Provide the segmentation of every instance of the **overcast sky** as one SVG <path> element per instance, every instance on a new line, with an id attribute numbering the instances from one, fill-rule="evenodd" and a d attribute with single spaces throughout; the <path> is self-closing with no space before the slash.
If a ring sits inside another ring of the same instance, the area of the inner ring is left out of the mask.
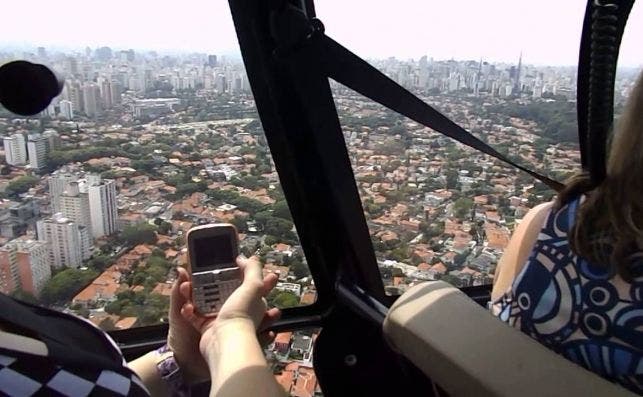
<path id="1" fill-rule="evenodd" d="M 515 62 L 522 50 L 524 63 L 576 65 L 585 0 L 456 0 L 452 1 L 408 0 L 316 0 L 317 15 L 325 23 L 328 34 L 361 56 L 375 58 L 394 56 L 401 58 L 418 58 L 423 55 L 439 59 L 480 59 Z M 32 46 L 36 45 L 80 48 L 106 45 L 116 48 L 167 50 L 184 50 L 214 53 L 236 53 L 238 46 L 226 0 L 183 0 L 177 1 L 125 0 L 96 1 L 92 0 L 15 0 L 2 5 L 3 20 L 0 24 L 0 48 L 3 44 Z M 643 51 L 634 38 L 643 38 L 643 6 L 638 1 L 631 15 L 621 51 L 620 65 L 638 66 L 643 64 Z"/>

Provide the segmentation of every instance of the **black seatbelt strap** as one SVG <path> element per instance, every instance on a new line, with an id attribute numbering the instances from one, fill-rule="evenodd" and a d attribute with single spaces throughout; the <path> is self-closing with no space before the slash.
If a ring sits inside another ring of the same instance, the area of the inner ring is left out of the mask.
<path id="1" fill-rule="evenodd" d="M 363 95 L 417 122 L 476 150 L 491 156 L 525 172 L 544 183 L 553 189 L 558 191 L 563 188 L 562 184 L 516 163 L 494 149 L 473 135 L 369 64 L 324 34 L 321 38 L 324 54 L 320 56 L 329 77 Z"/>
<path id="2" fill-rule="evenodd" d="M 579 58 L 577 85 L 577 110 L 582 167 L 589 170 L 593 184 L 597 185 L 602 182 L 606 175 L 607 147 L 608 138 L 613 126 L 614 88 L 619 49 L 623 34 L 634 0 L 588 0 L 584 19 Z"/>
<path id="3" fill-rule="evenodd" d="M 424 102 L 366 62 L 324 34 L 323 26 L 319 20 L 313 19 L 311 24 L 302 13 L 288 9 L 281 17 L 273 18 L 273 29 L 279 46 L 275 51 L 276 57 L 289 63 L 291 73 L 297 74 L 320 73 L 389 108 L 421 124 L 476 150 L 489 155 L 527 173 L 557 191 L 563 189 L 563 184 L 522 166 L 514 162 L 479 139 L 429 105 Z M 294 27 L 301 27 L 305 25 L 307 30 L 299 29 L 298 36 L 292 34 Z M 299 87 L 301 96 L 312 95 L 303 87 Z M 290 34 L 283 33 L 287 29 Z"/>

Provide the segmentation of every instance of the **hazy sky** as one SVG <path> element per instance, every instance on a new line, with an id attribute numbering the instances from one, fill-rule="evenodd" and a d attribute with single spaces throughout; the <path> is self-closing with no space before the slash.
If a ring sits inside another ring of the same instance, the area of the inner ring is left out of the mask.
<path id="1" fill-rule="evenodd" d="M 436 59 L 454 58 L 483 59 L 515 62 L 521 50 L 525 62 L 540 64 L 576 64 L 585 0 L 458 0 L 450 1 L 408 0 L 316 0 L 317 15 L 324 22 L 329 35 L 363 57 L 378 57 L 418 58 L 425 54 Z M 107 45 L 116 48 L 195 51 L 213 53 L 237 53 L 238 46 L 226 0 L 193 0 L 167 1 L 135 0 L 15 0 L 2 5 L 3 20 L 0 26 L 0 44 L 78 47 Z M 643 65 L 643 51 L 634 38 L 643 38 L 643 5 L 636 3 L 623 42 L 620 64 L 630 66 Z"/>

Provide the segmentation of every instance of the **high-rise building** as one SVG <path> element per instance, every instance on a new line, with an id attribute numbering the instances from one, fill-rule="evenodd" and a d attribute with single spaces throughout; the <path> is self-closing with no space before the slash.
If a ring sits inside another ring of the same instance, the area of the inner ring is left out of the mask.
<path id="1" fill-rule="evenodd" d="M 226 76 L 223 74 L 218 74 L 215 79 L 215 90 L 218 92 L 222 93 L 227 91 L 227 83 Z"/>
<path id="2" fill-rule="evenodd" d="M 84 113 L 89 117 L 93 117 L 99 115 L 99 108 L 98 103 L 99 91 L 97 85 L 93 83 L 86 83 L 83 87 L 83 105 Z"/>
<path id="3" fill-rule="evenodd" d="M 77 181 L 79 179 L 77 175 L 71 173 L 64 170 L 54 172 L 48 179 L 48 182 L 51 206 L 51 212 L 54 213 L 61 212 L 61 197 L 67 186 L 71 182 Z"/>
<path id="4" fill-rule="evenodd" d="M 29 158 L 29 163 L 31 168 L 38 170 L 45 168 L 47 161 L 48 154 L 50 150 L 49 139 L 39 134 L 32 134 L 28 136 L 27 147 Z"/>
<path id="5" fill-rule="evenodd" d="M 118 229 L 119 222 L 118 217 L 116 186 L 114 180 L 104 180 L 98 175 L 87 175 L 59 172 L 51 176 L 48 180 L 53 213 L 60 212 L 63 216 L 88 229 L 92 237 L 97 238 L 115 233 Z"/>
<path id="6" fill-rule="evenodd" d="M 104 109 L 110 109 L 112 106 L 112 101 L 110 85 L 109 79 L 101 76 L 98 80 L 98 86 L 100 93 L 101 102 Z"/>
<path id="7" fill-rule="evenodd" d="M 21 134 L 15 134 L 4 138 L 3 142 L 6 159 L 7 164 L 14 165 L 22 165 L 26 164 L 27 160 L 27 153 L 24 136 Z"/>
<path id="8" fill-rule="evenodd" d="M 71 56 L 72 57 L 67 57 L 65 61 L 64 68 L 67 73 L 72 76 L 76 76 L 79 72 L 77 59 L 75 57 Z"/>
<path id="9" fill-rule="evenodd" d="M 111 48 L 107 47 L 101 47 L 95 50 L 95 57 L 100 61 L 104 62 L 110 60 L 112 57 L 112 52 Z"/>
<path id="10" fill-rule="evenodd" d="M 61 144 L 61 139 L 59 135 L 55 130 L 51 129 L 46 129 L 42 134 L 42 136 L 46 138 L 48 140 L 49 150 L 50 151 L 56 150 L 60 148 Z"/>
<path id="11" fill-rule="evenodd" d="M 91 233 L 92 228 L 90 206 L 89 197 L 85 180 L 77 180 L 68 182 L 59 198 L 60 208 L 60 213 L 66 218 L 76 223 L 81 226 L 87 227 Z"/>
<path id="12" fill-rule="evenodd" d="M 515 93 L 519 94 L 522 90 L 521 74 L 522 64 L 522 53 L 521 51 L 519 58 L 518 65 L 516 71 L 516 75 L 515 79 L 514 88 Z"/>
<path id="13" fill-rule="evenodd" d="M 123 85 L 117 80 L 111 80 L 110 84 L 110 88 L 111 102 L 112 106 L 115 106 L 121 103 L 121 95 L 123 91 Z"/>
<path id="14" fill-rule="evenodd" d="M 76 80 L 77 81 L 70 82 L 68 86 L 69 98 L 73 105 L 73 109 L 77 111 L 84 112 L 84 99 L 83 90 L 80 82 Z"/>
<path id="15" fill-rule="evenodd" d="M 68 120 L 72 120 L 74 115 L 73 111 L 74 107 L 72 102 L 68 100 L 61 100 L 59 104 L 60 110 L 60 115 L 64 118 Z"/>
<path id="16" fill-rule="evenodd" d="M 11 293 L 18 289 L 29 293 L 38 297 L 45 284 L 51 277 L 51 267 L 49 263 L 49 257 L 48 246 L 46 242 L 40 241 L 16 239 L 11 241 L 0 248 L 0 291 L 6 294 Z"/>
<path id="17" fill-rule="evenodd" d="M 217 55 L 208 55 L 208 65 L 211 67 L 216 67 L 217 65 Z"/>
<path id="18" fill-rule="evenodd" d="M 58 213 L 49 218 L 38 221 L 37 226 L 37 231 L 38 239 L 47 242 L 49 246 L 49 262 L 51 266 L 57 268 L 64 267 L 78 268 L 84 260 L 88 259 L 91 255 L 91 240 L 88 229 L 74 222 Z"/>
<path id="19" fill-rule="evenodd" d="M 114 180 L 101 180 L 100 176 L 94 175 L 90 175 L 87 179 L 88 186 L 89 204 L 91 215 L 91 228 L 93 237 L 97 238 L 115 233 L 118 229 L 118 215 L 116 186 Z"/>

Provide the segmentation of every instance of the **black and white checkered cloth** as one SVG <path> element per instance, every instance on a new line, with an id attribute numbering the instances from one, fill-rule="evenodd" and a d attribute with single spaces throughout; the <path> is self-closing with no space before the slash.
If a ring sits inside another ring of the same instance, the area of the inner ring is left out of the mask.
<path id="1" fill-rule="evenodd" d="M 82 368 L 63 368 L 52 361 L 49 357 L 31 355 L 27 358 L 21 354 L 14 357 L 0 353 L 0 395 L 20 397 L 41 396 L 149 396 L 148 392 L 140 379 L 132 372 L 125 367 L 122 373 L 89 366 Z"/>

